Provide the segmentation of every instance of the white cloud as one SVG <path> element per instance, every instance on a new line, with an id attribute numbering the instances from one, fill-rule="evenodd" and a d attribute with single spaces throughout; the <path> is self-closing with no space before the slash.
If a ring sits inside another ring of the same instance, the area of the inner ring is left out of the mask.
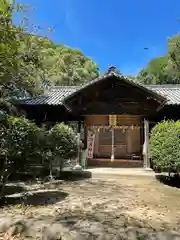
<path id="1" fill-rule="evenodd" d="M 78 41 L 81 37 L 81 40 L 83 40 L 85 44 L 88 44 L 96 48 L 97 49 L 102 49 L 104 45 L 104 41 L 96 36 L 95 31 L 93 34 L 88 28 L 86 24 L 86 19 L 82 17 L 85 14 L 81 14 L 79 11 L 77 1 L 75 4 L 75 1 L 71 0 L 62 0 L 63 9 L 64 13 L 64 20 L 67 27 L 70 32 L 70 35 L 71 33 L 74 39 L 75 37 Z M 86 11 L 86 8 L 84 8 L 84 11 Z"/>
<path id="2" fill-rule="evenodd" d="M 70 0 L 62 0 L 62 5 L 64 12 L 64 19 L 65 23 L 69 30 L 72 34 L 76 34 L 76 35 L 80 33 L 81 32 L 80 29 L 80 23 L 78 17 L 78 13 L 77 15 L 76 9 L 72 1 Z"/>

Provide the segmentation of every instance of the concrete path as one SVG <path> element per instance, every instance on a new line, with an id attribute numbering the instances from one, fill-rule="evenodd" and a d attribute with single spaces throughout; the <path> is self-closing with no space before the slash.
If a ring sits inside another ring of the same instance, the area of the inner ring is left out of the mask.
<path id="1" fill-rule="evenodd" d="M 154 171 L 152 169 L 136 168 L 88 168 L 87 170 L 91 172 L 92 173 L 92 177 L 97 177 L 97 175 L 99 176 L 103 175 L 107 175 L 116 176 L 148 176 L 154 177 L 155 175 Z"/>

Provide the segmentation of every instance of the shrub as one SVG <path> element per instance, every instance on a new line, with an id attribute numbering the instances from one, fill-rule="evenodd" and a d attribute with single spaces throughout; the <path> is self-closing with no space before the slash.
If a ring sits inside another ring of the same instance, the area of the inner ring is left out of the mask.
<path id="1" fill-rule="evenodd" d="M 69 159 L 76 158 L 78 150 L 76 136 L 72 129 L 67 126 L 63 124 L 58 124 L 56 125 L 48 131 L 44 127 L 40 128 L 36 126 L 36 124 L 29 120 L 24 117 L 7 117 L 0 121 L 0 183 L 2 187 L 0 193 L 0 199 L 3 197 L 4 187 L 8 178 L 11 173 L 15 173 L 19 170 L 22 171 L 28 169 L 33 162 L 37 165 L 42 164 L 47 170 L 51 170 L 52 162 L 55 158 L 60 160 L 60 167 L 62 168 L 65 159 Z"/>
<path id="2" fill-rule="evenodd" d="M 38 151 L 39 145 L 39 135 L 41 131 L 36 125 L 36 124 L 29 120 L 24 117 L 9 117 L 8 120 L 9 129 L 9 133 L 7 136 L 6 143 L 7 141 L 8 156 L 9 158 L 21 160 L 21 166 L 24 165 L 23 163 L 27 164 L 29 160 L 33 158 L 35 153 Z"/>
<path id="3" fill-rule="evenodd" d="M 173 172 L 179 172 L 180 168 L 180 121 L 175 122 L 173 121 L 165 121 L 163 122 L 158 124 L 152 129 L 150 137 L 150 154 L 151 160 L 153 164 L 153 168 L 162 171 L 166 171 L 170 173 Z"/>
<path id="4" fill-rule="evenodd" d="M 51 151 L 53 159 L 58 158 L 62 161 L 60 161 L 61 167 L 62 167 L 64 160 L 76 158 L 78 150 L 76 134 L 74 132 L 70 127 L 64 124 L 57 124 L 49 131 L 48 136 L 48 149 Z"/>
<path id="5" fill-rule="evenodd" d="M 9 176 L 12 172 L 16 172 L 18 170 L 23 169 L 29 165 L 29 162 L 33 155 L 37 152 L 39 144 L 39 134 L 40 130 L 35 124 L 24 117 L 7 117 L 6 121 L 2 122 L 1 121 L 0 130 L 0 177 L 2 188 L 0 198 L 2 195 L 4 186 Z"/>

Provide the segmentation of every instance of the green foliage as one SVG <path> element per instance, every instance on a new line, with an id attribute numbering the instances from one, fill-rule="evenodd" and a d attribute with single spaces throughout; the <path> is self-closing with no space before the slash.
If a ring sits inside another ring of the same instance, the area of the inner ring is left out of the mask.
<path id="1" fill-rule="evenodd" d="M 34 123 L 23 117 L 8 117 L 6 122 L 5 129 L 6 133 L 3 138 L 4 143 L 5 144 L 1 145 L 1 149 L 0 153 L 1 159 L 8 159 L 8 164 L 11 168 L 12 164 L 14 164 L 17 171 L 20 167 L 21 169 L 26 166 L 27 166 L 28 162 L 33 155 L 34 152 L 35 154 L 38 150 L 39 144 L 39 138 L 40 130 Z"/>
<path id="2" fill-rule="evenodd" d="M 147 66 L 141 70 L 137 77 L 137 80 L 145 84 L 179 84 L 180 82 L 180 34 L 179 34 L 175 36 L 174 36 L 168 40 L 168 51 L 166 55 L 158 57 L 150 61 Z"/>
<path id="3" fill-rule="evenodd" d="M 77 154 L 77 141 L 76 136 L 72 129 L 66 125 L 60 124 L 55 125 L 52 129 L 48 130 L 42 127 L 42 128 L 37 127 L 36 124 L 29 120 L 24 117 L 7 117 L 7 118 L 4 124 L 1 124 L 1 130 L 0 132 L 1 140 L 0 159 L 4 160 L 8 160 L 7 165 L 8 167 L 12 167 L 16 170 L 14 171 L 21 170 L 21 171 L 29 166 L 33 163 L 38 164 L 48 164 L 48 161 L 52 161 L 56 156 L 64 160 L 69 159 L 75 158 Z"/>
<path id="4" fill-rule="evenodd" d="M 49 130 L 45 129 L 44 127 L 40 128 L 36 126 L 36 124 L 29 120 L 24 117 L 8 117 L 8 115 L 1 113 L 0 132 L 0 185 L 4 186 L 10 174 L 19 171 L 27 171 L 33 164 L 38 165 L 42 164 L 46 169 L 51 167 L 54 160 L 58 158 L 60 161 L 61 169 L 65 160 L 75 158 L 77 155 L 77 141 L 76 136 L 72 129 L 66 125 L 62 124 L 58 124 Z M 3 194 L 0 190 L 0 199 Z"/>
<path id="5" fill-rule="evenodd" d="M 68 126 L 64 124 L 56 124 L 49 132 L 48 136 L 48 140 L 49 144 L 48 145 L 52 152 L 55 157 L 59 157 L 63 159 L 71 159 L 76 157 L 78 148 L 77 145 L 77 139 L 75 134 L 73 130 Z"/>
<path id="6" fill-rule="evenodd" d="M 28 166 L 29 161 L 33 154 L 38 148 L 38 138 L 39 140 L 38 128 L 35 124 L 23 117 L 9 117 L 6 115 L 1 119 L 0 126 L 0 185 L 1 187 L 0 196 L 2 199 L 4 191 L 4 187 L 9 176 L 13 172 L 15 172 L 21 169 L 21 170 Z"/>
<path id="7" fill-rule="evenodd" d="M 23 28 L 20 26 L 15 26 L 12 20 L 13 16 L 16 12 L 21 10 L 21 5 L 17 4 L 13 0 L 12 2 L 5 0 L 0 0 L 0 54 L 1 58 L 0 67 L 0 101 L 6 102 L 11 101 L 11 97 L 27 94 L 33 95 L 41 92 L 43 88 L 42 80 L 37 78 L 38 73 L 39 69 L 38 63 L 34 60 L 33 62 L 27 62 L 22 56 L 24 53 L 23 43 L 26 43 L 28 37 L 30 39 L 30 35 L 25 34 Z M 31 52 L 31 48 L 29 48 L 29 52 Z M 36 58 L 38 53 L 37 53 Z"/>
<path id="8" fill-rule="evenodd" d="M 174 83 L 180 83 L 180 50 L 180 34 L 177 34 L 179 35 L 174 36 L 168 40 L 168 61 L 167 72 L 172 75 L 171 76 L 173 80 Z"/>
<path id="9" fill-rule="evenodd" d="M 166 54 L 165 56 L 159 57 L 154 59 L 150 61 L 146 68 L 143 68 L 140 72 L 137 77 L 138 78 L 136 79 L 145 84 L 167 84 L 172 82 L 170 81 L 172 81 L 168 72 L 167 73 L 168 57 Z"/>
<path id="10" fill-rule="evenodd" d="M 175 172 L 179 172 L 180 168 L 180 150 L 179 152 L 180 146 L 180 121 L 175 122 L 173 121 L 164 121 L 164 122 L 157 124 L 152 130 L 150 138 L 150 155 L 153 165 L 154 168 L 162 171 Z"/>
<path id="11" fill-rule="evenodd" d="M 56 44 L 45 37 L 41 37 L 30 34 L 21 26 L 14 25 L 13 20 L 13 16 L 18 12 L 23 10 L 23 6 L 15 2 L 17 1 L 0 0 L 0 92 L 0 183 L 4 186 L 7 179 L 12 170 L 16 171 L 21 168 L 26 168 L 33 160 L 46 163 L 51 161 L 55 157 L 61 157 L 61 159 L 66 159 L 75 157 L 77 153 L 77 143 L 73 131 L 66 126 L 61 124 L 54 127 L 49 132 L 43 128 L 39 128 L 32 122 L 23 117 L 8 117 L 18 114 L 12 103 L 14 98 L 25 96 L 32 96 L 40 94 L 50 85 L 77 85 L 82 84 L 98 76 L 99 72 L 98 66 L 88 57 L 84 56 L 80 51 L 60 44 Z M 2 197 L 3 187 L 0 193 Z"/>
<path id="12" fill-rule="evenodd" d="M 55 44 L 46 37 L 42 37 L 29 34 L 27 29 L 23 28 L 22 25 L 18 26 L 14 25 L 12 20 L 14 14 L 23 10 L 23 7 L 15 2 L 11 3 L 7 0 L 0 0 L 0 53 L 1 57 L 0 70 L 0 98 L 7 102 L 13 97 L 28 95 L 37 95 L 41 93 L 50 85 L 78 85 L 91 80 L 98 76 L 99 71 L 97 65 L 89 58 L 85 56 L 78 50 L 59 44 Z"/>
<path id="13" fill-rule="evenodd" d="M 97 65 L 88 57 L 84 56 L 80 50 L 74 49 L 63 45 L 57 44 L 56 45 L 52 42 L 49 42 L 49 46 L 41 48 L 40 52 L 42 59 L 42 66 L 44 78 L 49 80 L 52 84 L 59 85 L 80 85 L 91 80 L 95 78 L 99 75 L 99 70 Z M 42 38 L 42 42 L 47 40 Z M 34 42 L 38 40 L 37 37 Z"/>
<path id="14" fill-rule="evenodd" d="M 16 29 L 13 25 L 12 23 L 13 5 L 8 2 L 9 1 L 1 0 L 0 9 L 0 52 L 1 56 L 0 71 L 0 83 L 1 87 L 0 91 L 1 97 L 7 94 L 11 89 L 12 80 L 14 76 L 18 74 L 19 61 L 17 57 L 18 55 L 19 42 L 17 40 L 16 33 Z"/>

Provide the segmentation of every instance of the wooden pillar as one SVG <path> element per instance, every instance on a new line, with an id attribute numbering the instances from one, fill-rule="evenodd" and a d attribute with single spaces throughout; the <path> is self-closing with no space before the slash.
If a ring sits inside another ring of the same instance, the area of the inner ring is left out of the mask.
<path id="1" fill-rule="evenodd" d="M 81 122 L 79 119 L 78 124 L 78 128 L 77 139 L 78 151 L 78 155 L 76 159 L 76 165 L 74 167 L 75 170 L 82 170 L 81 163 L 81 143 L 80 138 L 81 126 Z"/>
<path id="2" fill-rule="evenodd" d="M 149 152 L 149 121 L 146 119 L 144 119 L 144 143 L 143 148 L 144 164 L 144 168 L 150 168 Z"/>
<path id="3" fill-rule="evenodd" d="M 79 120 L 78 123 L 78 133 L 81 133 L 81 120 Z"/>
<path id="4" fill-rule="evenodd" d="M 95 157 L 99 157 L 99 141 L 100 127 L 97 128 L 99 129 L 96 129 L 95 139 L 94 144 L 94 153 Z"/>
<path id="5" fill-rule="evenodd" d="M 114 153 L 115 155 L 114 150 L 114 127 L 112 127 L 112 146 L 111 157 L 111 161 L 114 161 Z"/>
<path id="6" fill-rule="evenodd" d="M 80 166 L 81 160 L 81 139 L 80 138 L 81 134 L 80 136 L 81 130 L 81 122 L 79 119 L 78 124 L 78 132 L 77 136 L 78 146 L 78 153 L 77 164 L 79 164 Z"/>

